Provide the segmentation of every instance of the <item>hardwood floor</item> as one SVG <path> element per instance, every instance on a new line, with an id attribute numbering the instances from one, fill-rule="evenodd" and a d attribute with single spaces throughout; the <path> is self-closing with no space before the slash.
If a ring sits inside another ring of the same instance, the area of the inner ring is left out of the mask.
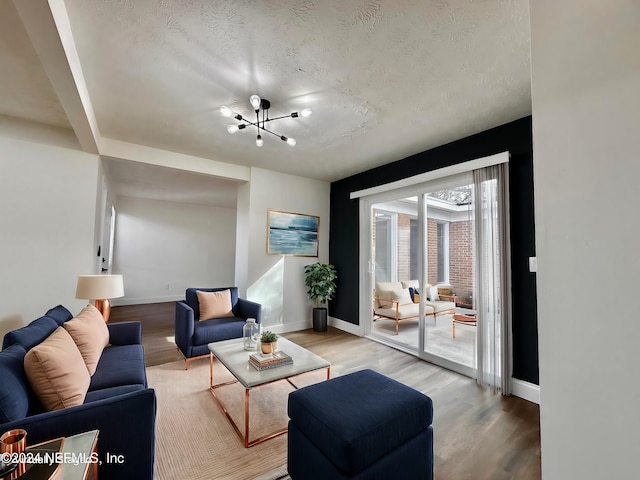
<path id="1" fill-rule="evenodd" d="M 541 479 L 540 450 L 539 406 L 517 397 L 503 397 L 481 388 L 471 379 L 428 363 L 410 355 L 371 341 L 330 327 L 328 332 L 320 333 L 308 330 L 283 334 L 286 338 L 305 347 L 330 361 L 335 374 L 344 374 L 366 368 L 370 368 L 408 385 L 430 396 L 434 402 L 435 478 L 441 480 L 496 480 L 511 479 L 526 480 Z M 145 361 L 148 366 L 183 359 L 173 343 L 174 302 L 112 308 L 110 322 L 142 320 Z"/>
<path id="2" fill-rule="evenodd" d="M 109 323 L 132 321 L 142 321 L 142 339 L 145 352 L 145 366 L 151 366 L 176 361 L 184 358 L 175 345 L 174 337 L 175 302 L 167 302 L 163 303 L 113 307 L 109 319 Z"/>

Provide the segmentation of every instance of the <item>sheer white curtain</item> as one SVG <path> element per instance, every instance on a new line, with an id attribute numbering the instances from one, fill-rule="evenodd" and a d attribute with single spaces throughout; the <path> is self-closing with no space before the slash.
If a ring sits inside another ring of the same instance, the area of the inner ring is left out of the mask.
<path id="1" fill-rule="evenodd" d="M 477 290 L 474 299 L 477 315 L 476 376 L 478 383 L 491 387 L 505 395 L 510 394 L 511 351 L 510 346 L 510 319 L 511 307 L 510 295 L 511 287 L 510 268 L 508 188 L 508 162 L 473 171 L 476 245 L 475 285 Z"/>

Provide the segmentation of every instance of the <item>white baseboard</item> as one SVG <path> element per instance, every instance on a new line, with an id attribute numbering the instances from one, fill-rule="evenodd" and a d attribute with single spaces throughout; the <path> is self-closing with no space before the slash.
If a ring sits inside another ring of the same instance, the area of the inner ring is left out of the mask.
<path id="1" fill-rule="evenodd" d="M 311 319 L 306 321 L 288 322 L 272 325 L 263 325 L 261 329 L 267 329 L 277 333 L 285 333 L 309 329 L 313 327 Z M 328 325 L 329 325 L 357 336 L 363 336 L 360 326 L 332 317 L 328 317 Z"/>
<path id="2" fill-rule="evenodd" d="M 540 405 L 540 387 L 537 385 L 519 379 L 511 378 L 511 394 Z"/>
<path id="3" fill-rule="evenodd" d="M 362 336 L 364 335 L 362 327 L 360 325 L 356 325 L 352 323 L 344 321 L 340 319 L 332 317 L 329 317 L 328 320 L 329 325 L 339 329 L 357 336 Z"/>
<path id="4" fill-rule="evenodd" d="M 266 325 L 263 320 L 262 330 L 268 330 L 272 331 L 276 333 L 284 333 L 308 329 L 312 327 L 311 321 L 306 321 L 290 322 L 292 323 L 287 322 L 273 325 Z"/>
<path id="5" fill-rule="evenodd" d="M 118 306 L 133 305 L 146 304 L 157 303 L 170 302 L 184 300 L 184 294 L 180 295 L 171 295 L 155 297 L 125 298 L 113 299 L 110 302 L 112 306 Z"/>

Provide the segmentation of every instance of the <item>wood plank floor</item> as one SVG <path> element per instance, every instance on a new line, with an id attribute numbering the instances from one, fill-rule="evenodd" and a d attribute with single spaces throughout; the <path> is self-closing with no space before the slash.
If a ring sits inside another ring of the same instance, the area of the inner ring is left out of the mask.
<path id="1" fill-rule="evenodd" d="M 142 339 L 145 352 L 145 363 L 146 367 L 176 361 L 184 358 L 177 348 L 174 339 L 175 302 L 167 302 L 163 303 L 113 307 L 112 306 L 109 322 L 113 323 L 131 321 L 142 321 Z"/>
<path id="2" fill-rule="evenodd" d="M 517 397 L 501 397 L 481 388 L 471 379 L 423 361 L 413 356 L 363 338 L 331 328 L 325 334 L 308 330 L 283 334 L 286 338 L 305 347 L 330 361 L 335 374 L 344 374 L 366 368 L 378 371 L 429 395 L 434 402 L 435 478 L 441 480 L 494 480 L 513 479 L 524 480 L 541 478 L 540 451 L 539 406 Z M 135 306 L 112 307 L 110 322 L 137 320 L 142 322 L 146 365 L 154 365 L 182 359 L 173 342 L 175 302 Z M 247 478 L 262 472 L 247 472 Z"/>

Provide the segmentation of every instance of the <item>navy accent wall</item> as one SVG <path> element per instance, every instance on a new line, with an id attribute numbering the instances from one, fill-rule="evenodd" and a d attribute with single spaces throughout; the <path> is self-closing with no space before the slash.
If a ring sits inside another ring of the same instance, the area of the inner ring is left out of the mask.
<path id="1" fill-rule="evenodd" d="M 506 151 L 510 151 L 510 184 L 511 250 L 513 317 L 513 377 L 539 385 L 538 362 L 537 313 L 535 275 L 528 271 L 528 258 L 535 255 L 535 238 L 533 184 L 532 121 L 530 116 L 442 146 L 331 183 L 330 229 L 329 250 L 330 263 L 334 264 L 339 276 L 336 296 L 330 303 L 330 315 L 354 324 L 358 324 L 359 215 L 358 201 L 349 198 L 351 192 L 391 182 L 429 171 Z"/>

